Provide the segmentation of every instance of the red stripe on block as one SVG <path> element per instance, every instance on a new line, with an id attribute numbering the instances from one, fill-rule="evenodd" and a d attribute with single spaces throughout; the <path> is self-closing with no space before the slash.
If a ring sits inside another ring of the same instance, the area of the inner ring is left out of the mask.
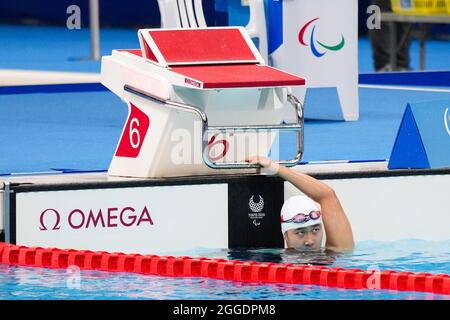
<path id="1" fill-rule="evenodd" d="M 159 62 L 158 61 L 155 55 L 151 49 L 146 41 L 144 39 L 144 49 L 146 58 L 155 62 Z"/>

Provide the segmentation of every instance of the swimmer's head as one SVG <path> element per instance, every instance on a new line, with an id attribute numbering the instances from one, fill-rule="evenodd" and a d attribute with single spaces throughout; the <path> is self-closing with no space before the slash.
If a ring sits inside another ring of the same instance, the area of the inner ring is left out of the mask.
<path id="1" fill-rule="evenodd" d="M 282 233 L 286 241 L 288 248 L 303 249 L 320 249 L 323 236 L 323 232 L 321 210 L 319 205 L 308 197 L 299 195 L 289 198 L 283 205 L 281 212 L 281 225 Z"/>

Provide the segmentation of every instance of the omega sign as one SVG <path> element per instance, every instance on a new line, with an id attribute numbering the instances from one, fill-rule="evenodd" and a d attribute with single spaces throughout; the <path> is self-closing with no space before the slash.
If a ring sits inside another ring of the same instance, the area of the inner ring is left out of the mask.
<path id="1" fill-rule="evenodd" d="M 61 214 L 58 210 L 51 208 L 45 209 L 40 215 L 40 225 L 39 230 L 43 231 L 54 230 L 60 230 L 62 227 L 75 230 L 84 229 L 109 228 L 124 227 L 131 227 L 145 225 L 152 226 L 154 223 L 147 207 L 136 209 L 130 206 L 122 208 L 88 209 L 89 210 L 74 209 L 68 212 L 68 214 Z"/>

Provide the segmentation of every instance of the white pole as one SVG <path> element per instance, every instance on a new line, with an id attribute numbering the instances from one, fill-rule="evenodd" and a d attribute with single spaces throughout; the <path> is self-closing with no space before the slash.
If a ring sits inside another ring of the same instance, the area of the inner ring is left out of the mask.
<path id="1" fill-rule="evenodd" d="M 90 0 L 89 3 L 90 25 L 91 48 L 91 58 L 94 60 L 100 60 L 100 48 L 99 25 L 99 0 Z"/>

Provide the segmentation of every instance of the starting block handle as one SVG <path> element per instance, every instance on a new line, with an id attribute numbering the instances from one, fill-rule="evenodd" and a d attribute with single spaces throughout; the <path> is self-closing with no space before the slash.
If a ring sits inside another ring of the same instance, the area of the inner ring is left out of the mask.
<path id="1" fill-rule="evenodd" d="M 257 168 L 262 167 L 258 164 L 250 164 L 247 162 L 240 162 L 218 163 L 211 160 L 208 153 L 208 131 L 216 131 L 225 132 L 234 131 L 232 132 L 249 130 L 260 131 L 276 130 L 283 131 L 293 131 L 297 132 L 297 152 L 295 158 L 290 160 L 279 160 L 274 162 L 289 167 L 297 165 L 300 161 L 303 155 L 304 149 L 304 115 L 302 103 L 292 94 L 288 94 L 288 101 L 294 108 L 296 112 L 296 123 L 292 123 L 279 125 L 262 125 L 240 126 L 225 126 L 207 127 L 207 131 L 203 135 L 203 141 L 202 145 L 205 146 L 206 141 L 206 148 L 203 149 L 203 159 L 206 165 L 215 169 L 222 169 Z"/>
<path id="2" fill-rule="evenodd" d="M 203 126 L 202 130 L 206 130 L 208 122 L 206 114 L 200 109 L 194 106 L 189 105 L 169 100 L 166 100 L 162 98 L 148 93 L 141 90 L 128 85 L 124 85 L 124 91 L 134 94 L 141 97 L 161 104 L 165 104 L 172 108 L 183 111 L 196 114 L 201 120 L 204 127 Z"/>
<path id="3" fill-rule="evenodd" d="M 160 97 L 154 96 L 148 93 L 128 85 L 125 85 L 123 90 L 152 101 L 159 103 L 178 110 L 195 114 L 202 122 L 202 156 L 203 160 L 208 167 L 215 169 L 242 169 L 257 168 L 262 167 L 258 164 L 251 164 L 247 162 L 238 162 L 218 163 L 210 159 L 208 145 L 208 133 L 212 131 L 229 132 L 244 131 L 248 130 L 261 131 L 275 130 L 284 131 L 293 131 L 297 132 L 297 152 L 295 158 L 290 160 L 279 160 L 274 162 L 286 166 L 294 166 L 298 164 L 303 156 L 304 148 L 304 118 L 303 105 L 293 94 L 288 94 L 287 101 L 294 107 L 296 114 L 296 123 L 276 125 L 260 125 L 238 126 L 215 126 L 209 127 L 206 113 L 200 109 L 194 106 L 169 100 L 165 100 Z"/>

